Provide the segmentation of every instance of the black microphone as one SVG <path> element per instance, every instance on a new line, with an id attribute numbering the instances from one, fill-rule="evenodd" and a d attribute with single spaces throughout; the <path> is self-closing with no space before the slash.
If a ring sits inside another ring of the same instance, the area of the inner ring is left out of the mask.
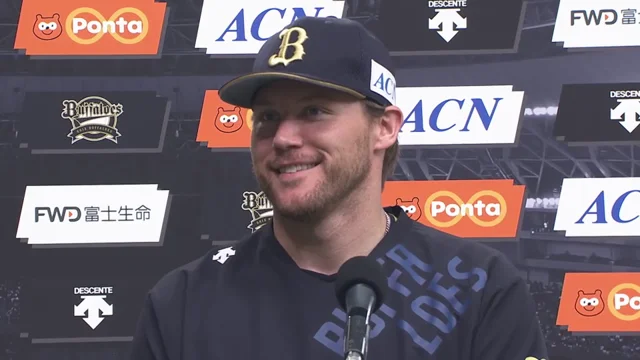
<path id="1" fill-rule="evenodd" d="M 367 355 L 370 329 L 369 321 L 372 314 L 379 309 L 383 302 L 387 287 L 387 280 L 380 265 L 372 258 L 361 256 L 348 259 L 339 269 L 335 286 L 336 296 L 341 306 L 346 312 L 348 317 L 344 348 L 344 360 L 365 360 Z"/>

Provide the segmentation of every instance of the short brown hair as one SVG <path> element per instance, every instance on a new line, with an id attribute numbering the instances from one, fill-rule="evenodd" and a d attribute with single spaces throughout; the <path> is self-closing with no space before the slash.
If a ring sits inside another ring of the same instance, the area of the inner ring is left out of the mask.
<path id="1" fill-rule="evenodd" d="M 387 148 L 384 155 L 382 171 L 382 185 L 383 189 L 386 181 L 390 178 L 394 171 L 399 153 L 399 143 L 397 139 L 396 141 L 391 147 Z M 369 117 L 371 121 L 375 121 L 381 118 L 385 111 L 385 107 L 374 102 L 369 100 L 364 100 L 364 105 L 367 116 Z"/>

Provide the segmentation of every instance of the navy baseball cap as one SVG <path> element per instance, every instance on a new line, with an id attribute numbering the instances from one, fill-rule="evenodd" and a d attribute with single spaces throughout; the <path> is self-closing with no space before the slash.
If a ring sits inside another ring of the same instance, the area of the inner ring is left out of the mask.
<path id="1" fill-rule="evenodd" d="M 379 40 L 361 24 L 353 20 L 332 18 L 302 17 L 268 39 L 260 49 L 254 62 L 252 73 L 238 77 L 228 82 L 219 89 L 219 95 L 222 100 L 230 104 L 250 109 L 255 95 L 260 88 L 274 81 L 285 79 L 303 82 L 348 93 L 360 99 L 368 99 L 384 106 L 394 105 L 396 98 L 396 84 L 390 55 L 384 44 Z"/>

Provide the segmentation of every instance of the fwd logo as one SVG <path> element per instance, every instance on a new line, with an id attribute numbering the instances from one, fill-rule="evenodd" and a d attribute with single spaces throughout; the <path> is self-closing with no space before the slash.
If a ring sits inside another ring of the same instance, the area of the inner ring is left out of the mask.
<path id="1" fill-rule="evenodd" d="M 618 15 L 616 10 L 611 9 L 603 9 L 599 10 L 592 10 L 588 11 L 584 10 L 573 10 L 570 12 L 571 18 L 570 26 L 574 26 L 578 20 L 582 21 L 588 26 L 592 24 L 600 25 L 603 21 L 605 25 L 612 25 L 616 23 L 618 19 Z"/>
<path id="2" fill-rule="evenodd" d="M 40 218 L 46 216 L 49 220 L 49 222 L 56 222 L 54 221 L 63 222 L 67 221 L 70 222 L 78 222 L 81 218 L 81 212 L 80 208 L 72 206 L 66 206 L 61 208 L 59 207 L 35 207 L 35 223 L 40 222 Z"/>

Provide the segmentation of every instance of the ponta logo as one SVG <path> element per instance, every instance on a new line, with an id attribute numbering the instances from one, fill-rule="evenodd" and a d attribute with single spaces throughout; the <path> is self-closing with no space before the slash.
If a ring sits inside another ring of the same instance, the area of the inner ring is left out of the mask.
<path id="1" fill-rule="evenodd" d="M 89 8 L 84 0 L 70 0 L 62 2 L 42 2 L 34 0 L 24 0 L 18 26 L 15 45 L 15 49 L 25 49 L 28 55 L 86 56 L 91 55 L 157 55 L 166 20 L 166 3 L 149 0 L 111 0 L 107 2 L 94 2 Z"/>
<path id="2" fill-rule="evenodd" d="M 87 7 L 83 7 L 73 11 L 67 16 L 65 28 L 70 30 L 68 34 L 72 41 L 84 45 L 89 45 L 98 42 L 105 34 L 109 34 L 118 42 L 128 45 L 136 44 L 143 40 L 148 34 L 149 21 L 144 12 L 136 8 L 130 7 L 122 8 L 113 13 L 108 20 L 96 9 Z M 84 33 L 89 36 L 83 37 Z"/>
<path id="3" fill-rule="evenodd" d="M 453 226 L 460 222 L 465 216 L 478 226 L 485 227 L 491 227 L 500 224 L 504 219 L 508 211 L 508 206 L 506 201 L 502 195 L 495 191 L 488 190 L 484 190 L 473 194 L 466 202 L 455 193 L 450 191 L 438 191 L 429 196 L 425 202 L 425 207 L 429 207 L 431 211 L 426 213 L 427 219 L 433 224 L 439 227 L 446 228 Z M 438 220 L 440 213 L 445 215 L 450 218 L 444 221 Z M 449 201 L 442 201 L 447 198 Z"/>
<path id="4" fill-rule="evenodd" d="M 637 322 L 640 317 L 640 273 L 566 273 L 558 313 L 557 326 L 567 326 L 570 332 L 640 332 Z"/>
<path id="5" fill-rule="evenodd" d="M 613 288 L 609 294 L 608 299 L 608 307 L 613 316 L 623 321 L 634 321 L 640 318 L 640 286 L 633 283 L 623 283 Z"/>
<path id="6" fill-rule="evenodd" d="M 409 217 L 426 225 L 459 237 L 476 238 L 516 238 L 524 194 L 524 186 L 514 185 L 512 180 L 466 180 L 464 181 L 392 181 L 387 183 L 383 192 L 383 206 L 401 206 Z"/>
<path id="7" fill-rule="evenodd" d="M 253 126 L 252 121 L 253 112 L 249 109 L 242 108 L 226 103 L 220 99 L 217 90 L 206 90 L 196 141 L 204 143 L 210 148 L 215 149 L 246 148 L 250 146 L 251 131 Z"/>
<path id="8" fill-rule="evenodd" d="M 600 289 L 588 293 L 581 290 L 578 293 L 578 298 L 576 301 L 576 310 L 580 315 L 589 317 L 599 315 L 607 308 L 613 316 L 623 321 L 633 321 L 640 318 L 640 286 L 632 283 L 624 283 L 614 287 L 609 293 L 607 298 L 606 305 L 602 297 L 602 292 Z"/>

